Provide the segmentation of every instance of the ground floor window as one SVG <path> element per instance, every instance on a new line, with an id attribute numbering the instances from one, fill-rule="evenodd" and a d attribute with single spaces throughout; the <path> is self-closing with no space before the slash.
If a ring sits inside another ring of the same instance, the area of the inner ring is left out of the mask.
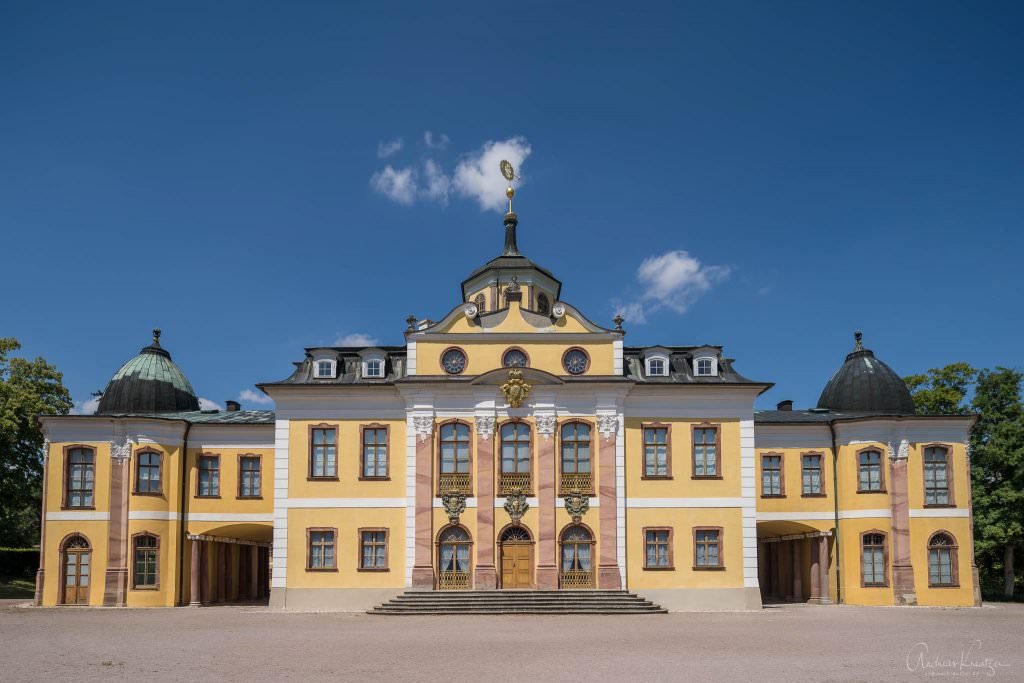
<path id="1" fill-rule="evenodd" d="M 387 570 L 387 529 L 362 529 L 360 533 L 360 569 L 367 570 Z"/>
<path id="2" fill-rule="evenodd" d="M 332 529 L 309 529 L 308 534 L 308 551 L 307 568 L 311 570 L 331 570 L 336 569 L 336 554 L 335 550 L 336 530 Z"/>
<path id="3" fill-rule="evenodd" d="M 694 530 L 695 558 L 695 569 L 717 569 L 723 567 L 721 547 L 722 539 L 722 530 L 718 528 L 698 528 Z"/>
<path id="4" fill-rule="evenodd" d="M 887 586 L 887 570 L 886 535 L 880 532 L 867 532 L 862 535 L 862 548 L 861 552 L 862 562 L 862 585 L 867 586 Z"/>
<path id="5" fill-rule="evenodd" d="M 592 588 L 594 584 L 593 569 L 593 553 L 594 541 L 593 536 L 587 528 L 581 525 L 574 525 L 569 527 L 563 532 L 561 541 L 560 584 L 563 588 Z"/>
<path id="6" fill-rule="evenodd" d="M 958 585 L 956 558 L 957 547 L 952 536 L 944 532 L 939 532 L 932 536 L 928 544 L 929 566 L 929 586 L 954 586 Z"/>
<path id="7" fill-rule="evenodd" d="M 465 529 L 453 526 L 443 530 L 439 536 L 439 588 L 444 589 L 464 589 L 469 587 L 469 579 L 471 538 Z"/>
<path id="8" fill-rule="evenodd" d="M 672 567 L 671 537 L 671 529 L 645 529 L 644 533 L 645 541 L 645 561 L 644 568 L 649 569 L 668 569 Z"/>
<path id="9" fill-rule="evenodd" d="M 134 558 L 133 587 L 137 589 L 156 588 L 158 584 L 158 561 L 159 541 L 157 537 L 151 534 L 139 534 L 134 537 Z"/>

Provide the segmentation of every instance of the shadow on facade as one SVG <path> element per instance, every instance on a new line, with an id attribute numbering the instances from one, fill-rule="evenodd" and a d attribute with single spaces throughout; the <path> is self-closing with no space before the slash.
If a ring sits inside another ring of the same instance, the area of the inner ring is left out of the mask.
<path id="1" fill-rule="evenodd" d="M 783 521 L 758 523 L 758 564 L 762 603 L 768 605 L 775 603 L 795 603 L 832 604 L 830 589 L 833 547 L 831 530 L 820 530 L 797 522 Z"/>
<path id="2" fill-rule="evenodd" d="M 267 605 L 269 599 L 272 527 L 260 525 L 238 524 L 187 535 L 189 551 L 187 560 L 190 571 L 186 574 L 187 587 L 184 593 L 190 606 L 201 606 L 235 604 Z"/>

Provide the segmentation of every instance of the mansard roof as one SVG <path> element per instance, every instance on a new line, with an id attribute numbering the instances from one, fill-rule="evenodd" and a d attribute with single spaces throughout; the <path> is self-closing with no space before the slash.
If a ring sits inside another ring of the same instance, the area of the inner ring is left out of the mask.
<path id="1" fill-rule="evenodd" d="M 732 385 L 743 384 L 764 386 L 766 390 L 774 384 L 748 379 L 733 368 L 734 359 L 721 357 L 722 346 L 699 345 L 700 346 L 629 346 L 623 348 L 623 373 L 625 377 L 638 383 L 649 384 L 679 384 Z M 655 349 L 663 353 L 667 351 L 669 358 L 669 374 L 665 376 L 648 376 L 644 371 L 644 358 L 648 352 Z M 710 376 L 698 376 L 694 374 L 693 361 L 697 356 L 703 356 L 710 351 L 714 352 L 718 359 L 718 374 Z"/>
<path id="2" fill-rule="evenodd" d="M 280 385 L 385 385 L 392 384 L 406 374 L 406 346 L 385 346 L 375 345 L 373 346 L 349 346 L 309 347 L 305 349 L 305 357 L 302 361 L 294 362 L 295 369 L 290 376 L 280 381 L 256 384 L 258 387 Z M 362 353 L 368 350 L 382 352 L 385 358 L 385 375 L 381 378 L 364 378 L 361 373 Z M 314 371 L 315 360 L 331 359 L 337 361 L 337 371 L 334 377 L 328 378 L 316 377 Z"/>

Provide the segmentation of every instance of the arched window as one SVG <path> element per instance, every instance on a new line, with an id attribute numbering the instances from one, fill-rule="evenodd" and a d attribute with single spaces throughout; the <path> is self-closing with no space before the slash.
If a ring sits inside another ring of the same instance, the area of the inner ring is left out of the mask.
<path id="1" fill-rule="evenodd" d="M 561 543 L 560 584 L 562 588 L 590 588 L 594 587 L 593 572 L 593 549 L 594 543 L 593 536 L 587 528 L 581 525 L 568 526 L 563 532 Z"/>
<path id="2" fill-rule="evenodd" d="M 74 508 L 94 508 L 94 498 L 95 456 L 93 448 L 75 447 L 66 450 L 65 495 L 65 507 Z"/>
<path id="3" fill-rule="evenodd" d="M 949 470 L 949 451 L 944 447 L 933 447 L 924 448 L 923 465 L 924 471 L 925 505 L 944 506 L 951 504 Z"/>
<path id="4" fill-rule="evenodd" d="M 538 294 L 537 301 L 537 311 L 542 314 L 548 314 L 550 311 L 550 303 L 547 295 L 542 292 Z"/>
<path id="5" fill-rule="evenodd" d="M 561 461 L 561 475 L 560 490 L 562 494 L 570 493 L 575 490 L 585 494 L 593 493 L 593 484 L 591 456 L 591 427 L 585 422 L 569 422 L 561 427 L 560 437 Z"/>
<path id="6" fill-rule="evenodd" d="M 133 589 L 156 589 L 158 585 L 158 563 L 159 540 L 157 536 L 146 533 L 136 535 L 133 539 L 134 552 Z"/>
<path id="7" fill-rule="evenodd" d="M 516 489 L 522 493 L 532 492 L 531 481 L 531 431 L 528 424 L 520 422 L 505 423 L 500 429 L 501 443 L 501 477 L 500 488 L 502 493 L 512 493 Z"/>
<path id="8" fill-rule="evenodd" d="M 469 589 L 471 538 L 466 530 L 460 527 L 453 526 L 441 531 L 439 535 L 439 588 L 443 590 Z"/>
<path id="9" fill-rule="evenodd" d="M 78 605 L 86 605 L 89 601 L 89 589 L 91 581 L 91 547 L 87 539 L 79 534 L 72 534 L 61 543 L 62 565 L 62 577 L 61 604 Z"/>
<path id="10" fill-rule="evenodd" d="M 470 495 L 470 433 L 469 426 L 462 422 L 450 422 L 442 425 L 440 429 L 439 449 L 440 465 L 440 493 L 459 492 Z"/>
<path id="11" fill-rule="evenodd" d="M 862 586 L 883 587 L 888 585 L 886 535 L 878 531 L 870 531 L 862 534 L 861 541 L 862 575 Z"/>
<path id="12" fill-rule="evenodd" d="M 946 532 L 936 532 L 930 539 L 928 544 L 929 586 L 945 587 L 958 586 L 957 546 L 954 538 Z"/>
<path id="13" fill-rule="evenodd" d="M 486 312 L 486 303 L 484 294 L 480 293 L 475 297 L 474 302 L 478 310 L 478 314 L 482 314 Z"/>

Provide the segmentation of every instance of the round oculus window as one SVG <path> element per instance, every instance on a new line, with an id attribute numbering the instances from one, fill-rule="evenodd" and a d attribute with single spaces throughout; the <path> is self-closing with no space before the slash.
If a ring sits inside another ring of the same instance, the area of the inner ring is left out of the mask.
<path id="1" fill-rule="evenodd" d="M 566 371 L 574 375 L 579 375 L 584 373 L 587 368 L 589 360 L 587 354 L 581 349 L 570 349 L 563 357 L 563 365 Z"/>
<path id="2" fill-rule="evenodd" d="M 519 349 L 508 349 L 503 356 L 502 363 L 505 368 L 515 368 L 526 367 L 528 364 L 526 353 Z"/>
<path id="3" fill-rule="evenodd" d="M 466 364 L 466 355 L 461 349 L 453 348 L 445 351 L 441 357 L 441 364 L 444 370 L 449 374 L 460 374 L 465 370 Z"/>

